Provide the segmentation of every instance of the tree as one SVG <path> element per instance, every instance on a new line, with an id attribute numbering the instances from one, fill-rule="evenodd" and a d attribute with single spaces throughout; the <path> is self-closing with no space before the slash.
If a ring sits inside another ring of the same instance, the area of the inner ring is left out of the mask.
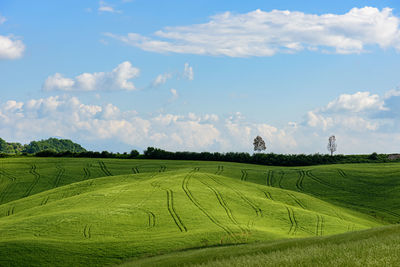
<path id="1" fill-rule="evenodd" d="M 253 144 L 254 146 L 254 151 L 259 152 L 264 151 L 262 150 L 266 150 L 266 146 L 264 140 L 259 136 L 257 136 L 254 140 Z"/>
<path id="2" fill-rule="evenodd" d="M 328 151 L 330 151 L 332 157 L 333 155 L 333 154 L 336 150 L 337 148 L 336 139 L 334 135 L 333 135 L 331 136 L 330 136 L 328 140 L 328 144 L 327 147 Z"/>

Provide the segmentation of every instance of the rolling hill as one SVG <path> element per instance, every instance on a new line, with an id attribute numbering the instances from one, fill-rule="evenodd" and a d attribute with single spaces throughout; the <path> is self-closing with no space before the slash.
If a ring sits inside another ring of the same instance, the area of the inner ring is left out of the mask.
<path id="1" fill-rule="evenodd" d="M 13 158 L 0 160 L 0 265 L 63 265 L 68 266 L 117 264 L 125 261 L 196 248 L 288 239 L 326 236 L 366 229 L 398 222 L 400 218 L 399 191 L 400 182 L 397 175 L 400 169 L 400 164 L 360 164 L 316 166 L 300 168 L 276 167 L 220 162 L 94 159 L 52 158 Z"/>

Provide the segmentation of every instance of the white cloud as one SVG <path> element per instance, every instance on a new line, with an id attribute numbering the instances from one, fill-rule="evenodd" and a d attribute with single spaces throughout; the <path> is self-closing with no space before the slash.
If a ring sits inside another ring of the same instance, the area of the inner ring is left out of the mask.
<path id="1" fill-rule="evenodd" d="M 308 14 L 302 12 L 273 10 L 269 12 L 258 10 L 242 14 L 226 12 L 211 17 L 209 23 L 172 27 L 167 27 L 154 33 L 155 37 L 153 38 L 130 32 L 126 35 L 105 34 L 121 41 L 144 50 L 163 53 L 167 52 L 236 57 L 271 56 L 277 53 L 293 53 L 304 50 L 317 51 L 342 54 L 359 53 L 365 52 L 368 46 L 378 46 L 382 48 L 393 47 L 400 52 L 400 19 L 393 14 L 391 8 L 378 9 L 373 7 L 366 7 L 362 8 L 354 8 L 344 14 L 324 14 L 320 15 Z"/>
<path id="2" fill-rule="evenodd" d="M 356 112 L 376 110 L 385 110 L 384 105 L 384 100 L 382 99 L 376 94 L 372 95 L 368 92 L 358 92 L 352 95 L 348 94 L 341 94 L 338 98 L 331 102 L 326 106 L 326 110 L 336 111 L 340 111 L 342 110 Z"/>
<path id="3" fill-rule="evenodd" d="M 101 12 L 117 13 L 121 13 L 121 11 L 120 10 L 116 10 L 110 5 L 104 1 L 99 1 L 99 6 L 98 11 Z"/>
<path id="4" fill-rule="evenodd" d="M 152 83 L 152 87 L 157 87 L 166 83 L 168 79 L 171 79 L 172 78 L 172 74 L 170 73 L 166 73 L 158 75 Z"/>
<path id="5" fill-rule="evenodd" d="M 370 93 L 357 93 L 343 99 L 339 97 L 325 106 L 308 112 L 304 121 L 299 123 L 295 122 L 283 123 L 283 126 L 271 125 L 267 121 L 255 123 L 247 120 L 240 112 L 221 117 L 214 114 L 198 114 L 191 112 L 184 114 L 166 114 L 144 115 L 132 110 L 122 110 L 112 104 L 96 105 L 83 104 L 77 97 L 59 96 L 29 100 L 25 102 L 10 100 L 0 105 L 0 136 L 7 140 L 23 142 L 53 136 L 72 139 L 100 150 L 104 149 L 101 144 L 108 144 L 108 150 L 126 151 L 132 148 L 145 149 L 148 145 L 170 150 L 213 151 L 241 151 L 252 152 L 252 140 L 258 135 L 262 136 L 266 142 L 268 152 L 283 153 L 326 153 L 327 138 L 332 134 L 336 135 L 338 142 L 338 153 L 354 153 L 393 152 L 395 147 L 400 147 L 400 115 L 399 107 L 400 95 L 392 91 L 388 97 L 376 97 Z M 373 101 L 360 101 L 360 94 L 365 98 Z M 353 99 L 355 104 L 349 104 L 347 99 Z M 170 89 L 173 96 L 179 92 Z"/>
<path id="6" fill-rule="evenodd" d="M 3 59 L 17 59 L 22 57 L 25 50 L 25 46 L 21 40 L 17 39 L 12 36 L 6 36 L 0 35 L 0 60 Z"/>
<path id="7" fill-rule="evenodd" d="M 192 80 L 194 79 L 194 75 L 193 68 L 188 64 L 190 63 L 185 63 L 184 67 L 184 71 L 183 74 L 184 78 L 189 79 L 187 80 Z"/>
<path id="8" fill-rule="evenodd" d="M 64 77 L 62 74 L 58 73 L 48 77 L 41 88 L 46 91 L 53 91 L 57 90 L 62 91 L 106 91 L 125 90 L 127 91 L 136 89 L 134 85 L 130 80 L 137 77 L 139 74 L 139 69 L 132 66 L 131 62 L 125 61 L 117 66 L 117 67 L 110 72 L 83 73 L 77 76 L 73 79 Z"/>

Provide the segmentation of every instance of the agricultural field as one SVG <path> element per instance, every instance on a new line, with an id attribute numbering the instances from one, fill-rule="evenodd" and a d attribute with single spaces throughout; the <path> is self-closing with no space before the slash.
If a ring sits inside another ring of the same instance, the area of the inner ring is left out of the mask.
<path id="1" fill-rule="evenodd" d="M 247 262 L 246 254 L 240 255 L 239 251 L 261 251 L 258 255 L 260 260 L 275 252 L 272 247 L 281 246 L 297 255 L 300 241 L 317 251 L 322 245 L 333 240 L 347 240 L 364 235 L 378 227 L 385 233 L 399 233 L 397 226 L 385 226 L 400 222 L 400 164 L 358 164 L 299 167 L 277 167 L 221 162 L 99 159 L 55 158 L 10 158 L 0 160 L 0 265 L 31 265 L 36 266 L 51 265 L 78 266 L 83 265 L 152 264 L 152 260 L 158 261 L 157 255 L 171 255 L 168 259 L 169 263 L 174 263 L 174 255 L 181 255 L 176 251 L 189 251 L 184 253 L 212 255 L 221 250 L 242 257 L 234 261 Z M 208 265 L 235 265 L 227 259 L 215 259 L 215 262 L 196 262 Z M 257 265 L 256 259 L 250 264 Z"/>

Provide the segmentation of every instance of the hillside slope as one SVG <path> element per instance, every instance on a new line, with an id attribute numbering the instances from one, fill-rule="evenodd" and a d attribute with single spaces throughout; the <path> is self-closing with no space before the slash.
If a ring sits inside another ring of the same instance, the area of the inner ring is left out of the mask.
<path id="1" fill-rule="evenodd" d="M 172 161 L 65 159 L 23 159 L 5 159 L 0 162 L 0 264 L 33 265 L 53 264 L 62 265 L 101 265 L 118 263 L 125 259 L 154 255 L 192 248 L 299 237 L 323 236 L 370 228 L 385 224 L 397 218 L 395 209 L 389 210 L 369 200 L 374 189 L 354 186 L 358 184 L 371 185 L 375 183 L 377 188 L 387 194 L 385 201 L 395 207 L 399 200 L 394 189 L 398 186 L 394 171 L 400 169 L 398 165 L 382 165 L 385 169 L 378 171 L 368 170 L 368 165 L 325 166 L 308 169 L 284 168 L 229 163 Z M 348 209 L 358 202 L 357 211 Z"/>

